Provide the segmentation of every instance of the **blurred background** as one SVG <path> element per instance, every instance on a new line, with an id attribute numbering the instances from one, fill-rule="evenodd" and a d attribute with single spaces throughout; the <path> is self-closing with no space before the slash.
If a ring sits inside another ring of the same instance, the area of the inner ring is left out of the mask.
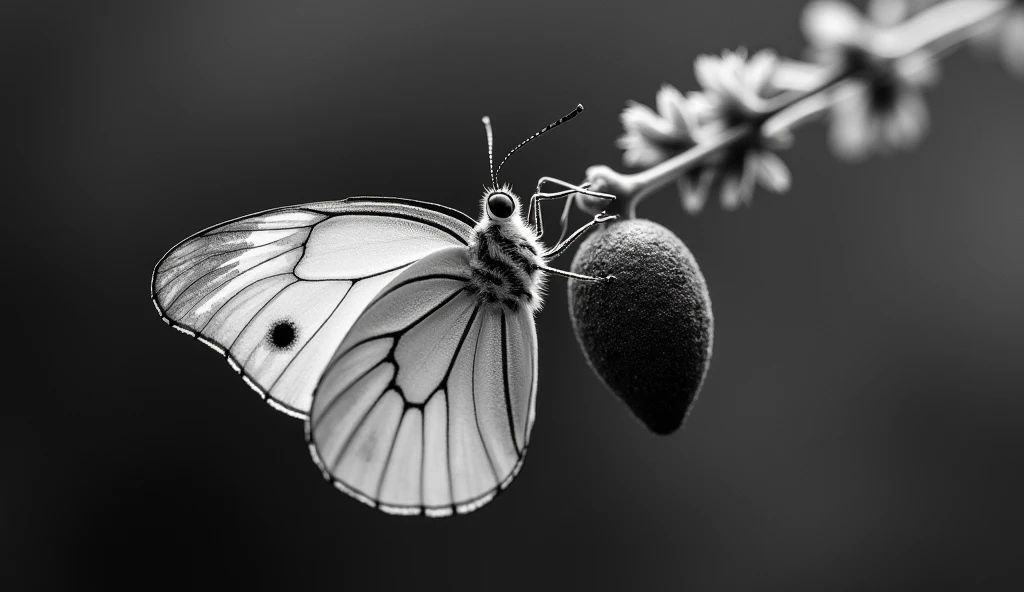
<path id="1" fill-rule="evenodd" d="M 563 280 L 555 278 L 538 322 L 541 356 L 538 416 L 529 459 L 514 485 L 494 503 L 471 515 L 436 521 L 385 516 L 332 489 L 309 459 L 300 423 L 265 406 L 212 351 L 165 327 L 148 296 L 151 267 L 176 241 L 217 222 L 275 206 L 369 194 L 401 196 L 443 203 L 476 216 L 487 171 L 482 114 L 492 116 L 499 154 L 582 101 L 586 113 L 515 156 L 502 175 L 525 194 L 542 174 L 578 181 L 589 164 L 619 165 L 617 115 L 628 98 L 651 104 L 662 81 L 692 90 L 694 56 L 740 45 L 799 57 L 804 46 L 797 24 L 804 1 L 628 2 L 430 2 L 186 0 L 165 3 L 121 1 L 9 3 L 0 8 L 6 255 L 8 378 L 0 420 L 0 577 L 20 589 L 213 586 L 336 590 L 355 586 L 507 590 L 554 586 L 692 590 L 1005 589 L 1024 581 L 1024 372 L 1024 159 L 1024 81 L 1011 79 L 998 62 L 963 52 L 944 62 L 944 82 L 929 94 L 933 128 L 920 150 L 850 166 L 828 154 L 821 125 L 801 129 L 794 148 L 782 154 L 794 173 L 794 189 L 784 197 L 758 192 L 751 207 L 727 214 L 714 202 L 697 218 L 684 215 L 673 192 L 655 195 L 639 211 L 678 233 L 697 256 L 710 286 L 716 320 L 714 357 L 706 384 L 684 430 L 666 438 L 650 435 L 589 371 L 570 328 Z"/>

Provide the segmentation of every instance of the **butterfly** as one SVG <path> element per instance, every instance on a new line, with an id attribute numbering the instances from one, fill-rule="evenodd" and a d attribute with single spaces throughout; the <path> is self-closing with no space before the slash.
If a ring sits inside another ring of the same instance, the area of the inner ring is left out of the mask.
<path id="1" fill-rule="evenodd" d="M 580 114 L 583 105 L 519 143 L 494 169 L 493 132 L 485 116 L 491 186 L 485 189 L 479 221 L 445 206 L 401 198 L 361 197 L 277 208 L 219 224 L 179 242 L 158 262 L 152 277 L 152 300 L 165 323 L 218 351 L 252 388 L 276 409 L 304 419 L 309 450 L 325 477 L 338 488 L 369 505 L 392 514 L 439 516 L 470 512 L 489 502 L 513 480 L 523 463 L 535 417 L 538 353 L 534 315 L 541 307 L 547 274 L 589 281 L 603 280 L 552 268 L 548 264 L 591 227 L 615 218 L 602 212 L 566 238 L 569 205 L 577 193 L 610 200 L 615 197 L 548 177 L 541 178 L 524 214 L 521 200 L 508 185 L 498 185 L 498 172 L 510 156 L 533 139 Z M 565 198 L 558 244 L 544 249 L 540 201 Z M 558 186 L 558 191 L 541 192 L 546 183 Z"/>

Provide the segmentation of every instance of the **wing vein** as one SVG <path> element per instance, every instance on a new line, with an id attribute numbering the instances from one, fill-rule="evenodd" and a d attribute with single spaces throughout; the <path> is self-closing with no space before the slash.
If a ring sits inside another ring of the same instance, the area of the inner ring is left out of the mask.
<path id="1" fill-rule="evenodd" d="M 491 457 L 486 440 L 484 438 L 482 430 L 480 426 L 479 417 L 477 409 L 476 397 L 477 393 L 475 383 L 479 347 L 483 332 L 481 328 L 478 332 L 476 342 L 474 348 L 471 383 L 471 396 L 473 404 L 473 408 L 474 418 L 479 438 L 492 471 L 495 477 L 496 484 L 500 484 L 501 479 L 498 475 L 497 470 Z"/>
<path id="2" fill-rule="evenodd" d="M 419 276 L 408 279 L 388 288 L 387 291 L 383 291 L 377 295 L 374 303 L 367 307 L 368 311 L 377 301 L 401 288 L 412 284 L 435 279 L 446 279 L 456 281 L 470 282 L 470 278 L 449 274 L 426 274 L 428 275 Z"/>
<path id="3" fill-rule="evenodd" d="M 300 281 L 296 277 L 296 282 L 292 282 L 285 286 L 260 307 L 249 319 L 236 335 L 228 349 L 232 349 L 239 339 L 245 332 L 256 318 L 273 302 L 284 292 L 291 286 Z M 248 355 L 246 361 L 248 363 Z"/>
<path id="4" fill-rule="evenodd" d="M 367 418 L 390 390 L 390 386 L 380 393 L 369 407 L 366 412 L 362 414 L 358 422 L 353 427 L 347 436 L 345 442 L 342 446 L 332 466 L 331 472 L 336 474 L 339 464 L 345 455 L 352 440 L 361 428 Z M 360 492 L 365 495 L 367 492 Z"/>
<path id="5" fill-rule="evenodd" d="M 419 497 L 421 510 L 426 507 L 425 486 L 425 478 L 424 474 L 425 470 L 426 454 L 426 407 L 429 403 L 431 398 L 437 394 L 434 393 L 424 401 L 423 411 L 420 413 L 421 427 L 421 446 L 420 463 L 419 486 Z"/>
<path id="6" fill-rule="evenodd" d="M 361 373 L 357 378 L 350 382 L 348 387 L 329 402 L 320 413 L 315 422 L 311 421 L 311 428 L 314 430 L 318 429 L 323 419 L 327 416 L 334 406 L 344 395 L 347 390 L 361 381 L 371 372 L 378 368 L 383 364 L 388 363 L 388 359 L 385 357 Z M 397 376 L 397 364 L 395 367 L 395 373 Z M 323 374 L 327 374 L 326 370 Z"/>
<path id="7" fill-rule="evenodd" d="M 374 498 L 377 503 L 380 504 L 381 492 L 388 470 L 399 433 L 400 433 L 405 416 L 408 412 L 408 408 L 405 408 L 398 420 L 398 425 L 392 438 L 391 444 L 383 465 L 378 481 Z"/>
<path id="8" fill-rule="evenodd" d="M 388 203 L 404 205 L 410 207 L 435 213 L 442 214 L 455 219 L 468 227 L 470 231 L 477 221 L 458 210 L 438 204 L 405 198 L 372 196 L 352 196 L 341 201 L 351 203 Z M 318 205 L 314 203 L 306 205 L 309 211 L 327 215 L 336 215 L 335 213 L 319 211 L 310 206 Z"/>
<path id="9" fill-rule="evenodd" d="M 287 227 L 275 227 L 271 228 L 250 230 L 249 233 L 272 231 L 282 231 L 291 230 L 310 229 L 323 222 L 323 219 L 313 224 Z M 203 237 L 212 236 L 237 232 L 248 232 L 245 230 L 234 229 L 228 230 L 223 230 L 219 230 L 208 232 L 202 235 Z"/>
<path id="10" fill-rule="evenodd" d="M 336 355 L 325 371 L 329 370 L 340 360 L 354 349 L 364 344 L 374 340 L 386 337 L 395 337 L 397 346 L 397 341 L 407 332 L 430 316 L 435 312 L 449 303 L 462 293 L 467 287 L 461 287 L 429 310 L 429 311 L 406 326 L 395 332 L 370 336 L 351 345 L 340 354 Z M 376 302 L 375 302 L 362 311 L 364 315 Z"/>
<path id="11" fill-rule="evenodd" d="M 261 281 L 277 277 L 289 275 L 294 276 L 293 272 L 283 272 L 283 273 L 271 275 L 254 280 L 242 288 L 223 303 L 217 309 L 203 325 L 203 326 L 195 330 L 198 332 L 204 331 L 210 322 L 229 304 L 244 291 Z"/>
<path id="12" fill-rule="evenodd" d="M 198 282 L 212 274 L 222 271 L 222 268 L 218 267 L 203 274 L 191 282 L 167 305 L 167 309 L 170 310 L 178 300 L 185 294 Z M 271 261 L 296 250 L 304 248 L 304 242 L 303 244 L 278 254 L 260 263 L 262 264 Z"/>
<path id="13" fill-rule="evenodd" d="M 453 511 L 457 504 L 455 500 L 453 482 L 451 454 L 451 417 L 450 392 L 447 383 L 466 338 L 478 312 L 481 305 L 478 304 L 474 309 L 459 342 L 443 381 L 446 406 L 445 410 L 446 414 L 446 441 L 447 467 L 450 495 Z"/>
<path id="14" fill-rule="evenodd" d="M 502 311 L 501 328 L 502 358 L 502 369 L 504 392 L 504 397 L 508 418 L 509 426 L 512 438 L 517 454 L 521 454 L 521 450 L 518 443 L 516 435 L 516 429 L 514 421 L 510 397 L 508 370 L 508 357 L 507 334 L 506 318 L 504 310 Z"/>
<path id="15" fill-rule="evenodd" d="M 448 478 L 449 491 L 449 495 L 453 514 L 456 503 L 455 500 L 452 469 L 451 464 L 451 421 L 450 398 L 446 387 L 444 393 L 445 397 L 446 429 L 445 441 L 446 451 L 446 470 Z"/>
<path id="16" fill-rule="evenodd" d="M 352 216 L 367 215 L 408 220 L 422 225 L 431 227 L 447 234 L 453 237 L 464 245 L 468 244 L 467 238 L 454 229 L 429 219 L 420 218 L 411 215 L 392 212 L 383 213 L 379 212 L 375 213 L 367 211 L 356 211 L 352 212 L 342 212 L 330 214 L 328 219 L 346 216 Z M 322 220 L 311 226 L 311 228 L 326 221 Z M 444 211 L 445 216 L 454 217 Z M 473 226 L 466 224 L 471 228 Z"/>
<path id="17" fill-rule="evenodd" d="M 234 253 L 251 249 L 254 247 L 244 246 L 239 248 L 218 252 L 209 253 L 197 260 L 193 261 L 186 259 L 168 269 L 164 270 L 164 274 L 176 270 L 182 270 L 171 279 L 167 280 L 162 288 L 156 291 L 162 292 L 170 285 L 174 283 L 177 279 L 184 275 L 191 269 L 214 257 Z M 205 238 L 205 235 L 196 238 Z"/>
<path id="18" fill-rule="evenodd" d="M 296 280 L 282 287 L 280 291 L 272 297 L 257 310 L 248 321 L 244 324 L 230 344 L 225 349 L 230 352 L 241 336 L 249 327 L 255 318 L 273 301 L 288 288 L 294 285 L 299 280 Z M 240 364 L 240 368 L 244 368 L 244 364 Z M 236 363 L 240 361 L 236 357 Z M 246 362 L 249 360 L 247 355 Z"/>
<path id="19" fill-rule="evenodd" d="M 264 261 L 257 263 L 251 267 L 240 273 L 235 277 L 231 278 L 227 278 L 222 282 L 203 293 L 203 298 L 197 298 L 196 303 L 188 307 L 188 310 L 184 310 L 180 315 L 183 320 L 188 313 L 196 309 L 205 298 L 224 287 L 229 282 L 235 278 L 241 278 L 254 269 L 256 269 L 283 255 L 290 253 L 296 249 L 303 249 L 303 244 L 294 249 L 290 249 L 286 252 L 277 254 Z M 295 273 L 294 269 L 291 271 L 286 271 L 283 273 L 275 273 L 265 278 L 261 278 L 251 283 L 241 290 L 239 292 L 258 282 L 267 278 L 274 278 L 280 276 L 285 276 L 290 273 L 292 277 Z M 203 278 L 201 278 L 192 284 L 187 285 L 189 289 L 197 282 L 205 278 L 216 269 L 212 270 L 203 274 Z M 187 288 L 175 297 L 175 301 L 188 290 Z M 223 303 L 217 308 L 217 312 L 220 312 L 220 308 L 223 308 Z M 235 294 L 227 299 L 230 300 L 239 295 Z M 166 308 L 170 309 L 171 305 Z M 217 315 L 215 311 L 213 315 Z M 212 315 L 210 319 L 214 319 Z M 225 305 L 228 302 L 224 302 Z"/>
<path id="20" fill-rule="evenodd" d="M 268 389 L 268 391 L 273 389 L 298 357 L 300 356 L 305 349 L 315 338 L 323 328 L 331 319 L 347 298 L 355 284 L 349 286 L 345 293 L 331 312 L 320 324 L 306 342 L 302 344 L 280 372 Z"/>
<path id="21" fill-rule="evenodd" d="M 236 277 L 240 277 L 247 274 L 252 271 L 257 269 L 262 266 L 282 256 L 299 248 L 303 248 L 304 245 L 301 245 L 286 252 L 281 253 L 263 261 L 253 266 L 244 272 L 234 277 L 229 277 L 215 286 L 207 290 L 204 294 L 205 297 L 219 290 Z M 183 312 L 180 316 L 183 318 L 189 314 L 197 306 L 203 301 L 203 298 L 199 298 L 187 311 Z M 294 275 L 294 271 L 290 272 L 285 272 L 281 274 L 276 274 L 266 277 L 275 277 L 281 275 L 290 274 Z M 247 288 L 261 279 L 267 279 L 265 278 L 260 278 L 252 282 L 243 288 L 239 292 Z M 210 273 L 217 270 L 212 270 L 203 276 L 204 277 Z M 183 290 L 182 294 L 187 291 L 187 287 L 186 290 Z M 221 311 L 220 310 L 223 306 L 219 308 L 217 312 Z M 195 281 L 197 281 L 203 278 L 199 278 Z M 180 294 L 175 300 L 182 295 Z M 189 287 L 195 283 L 194 281 Z M 232 295 L 232 300 L 234 297 Z M 171 306 L 170 304 L 168 310 Z"/>

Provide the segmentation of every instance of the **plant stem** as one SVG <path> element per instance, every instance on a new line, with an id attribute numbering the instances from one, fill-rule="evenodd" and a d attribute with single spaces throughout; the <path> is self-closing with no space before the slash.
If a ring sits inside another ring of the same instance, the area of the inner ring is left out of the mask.
<path id="1" fill-rule="evenodd" d="M 604 165 L 590 166 L 585 173 L 592 190 L 613 194 L 618 198 L 613 210 L 634 219 L 636 205 L 647 196 L 679 179 L 685 173 L 703 164 L 719 152 L 760 133 L 771 135 L 798 127 L 828 110 L 833 103 L 831 96 L 834 88 L 855 77 L 859 72 L 847 67 L 831 70 L 822 67 L 820 80 L 806 90 L 787 92 L 767 100 L 768 108 L 755 119 L 730 128 L 648 169 L 632 174 L 621 174 Z M 1013 5 L 1008 0 L 947 0 L 925 10 L 908 20 L 882 32 L 872 50 L 882 59 L 897 60 L 920 51 L 934 52 L 940 58 L 977 33 L 980 28 Z M 591 202 L 583 196 L 577 196 L 577 205 L 586 210 L 600 210 L 607 202 Z"/>

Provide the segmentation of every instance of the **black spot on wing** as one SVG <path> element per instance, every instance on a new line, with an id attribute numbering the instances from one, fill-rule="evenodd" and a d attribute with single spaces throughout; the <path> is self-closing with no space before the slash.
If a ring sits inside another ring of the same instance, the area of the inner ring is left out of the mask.
<path id="1" fill-rule="evenodd" d="M 283 319 L 274 323 L 268 332 L 267 340 L 270 345 L 276 349 L 282 350 L 286 350 L 291 348 L 297 340 L 297 327 L 291 320 Z"/>

